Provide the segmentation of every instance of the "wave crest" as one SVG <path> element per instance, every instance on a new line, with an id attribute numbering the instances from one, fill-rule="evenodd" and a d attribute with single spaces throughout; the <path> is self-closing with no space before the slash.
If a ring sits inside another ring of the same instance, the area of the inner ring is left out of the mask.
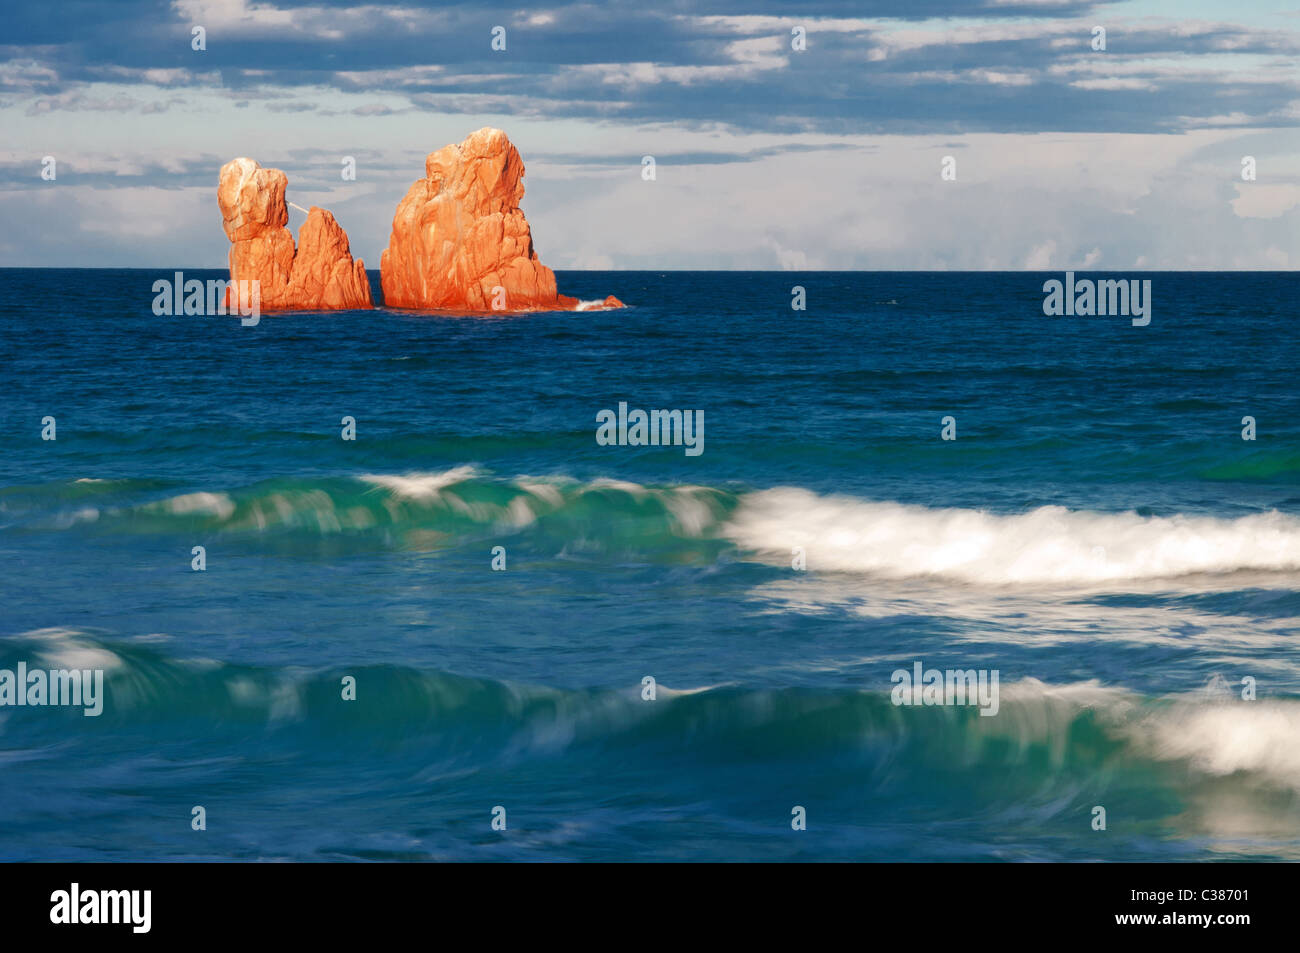
<path id="1" fill-rule="evenodd" d="M 1060 506 L 1046 506 L 1021 514 L 1002 515 L 972 509 L 933 508 L 889 502 L 872 502 L 845 496 L 821 496 L 801 488 L 778 488 L 745 495 L 724 530 L 728 538 L 741 548 L 788 563 L 793 546 L 805 549 L 809 570 L 869 573 L 892 579 L 933 576 L 980 584 L 1094 583 L 1249 570 L 1300 571 L 1300 518 L 1274 511 L 1231 518 L 1196 516 L 1145 517 L 1132 512 L 1072 511 Z"/>

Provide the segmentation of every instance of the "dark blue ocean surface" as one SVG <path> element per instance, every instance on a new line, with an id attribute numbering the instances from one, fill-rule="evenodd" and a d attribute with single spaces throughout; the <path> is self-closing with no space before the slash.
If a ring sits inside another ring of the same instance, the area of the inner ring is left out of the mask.
<path id="1" fill-rule="evenodd" d="M 561 272 L 560 289 L 588 300 L 615 292 L 628 310 L 468 318 L 385 310 L 264 316 L 253 328 L 232 317 L 154 316 L 152 283 L 171 271 L 0 270 L 0 667 L 103 669 L 104 713 L 90 718 L 76 708 L 0 706 L 0 859 L 523 860 L 1192 860 L 1300 858 L 1300 307 L 1295 273 L 1154 273 L 1148 325 L 1120 317 L 1045 317 L 1042 274 Z M 631 408 L 703 411 L 703 449 L 599 445 L 598 412 Z M 894 705 L 892 672 L 928 668 L 997 671 L 999 707 Z M 807 311 L 791 310 L 792 286 L 806 288 Z M 206 808 L 207 830 L 191 829 L 193 806 Z M 206 548 L 206 571 L 192 570 L 193 547 Z M 807 830 L 791 829 L 793 808 L 806 809 Z"/>

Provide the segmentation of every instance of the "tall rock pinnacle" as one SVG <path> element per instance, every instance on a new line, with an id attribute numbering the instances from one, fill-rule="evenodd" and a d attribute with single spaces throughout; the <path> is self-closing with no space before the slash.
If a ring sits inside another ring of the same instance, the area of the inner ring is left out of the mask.
<path id="1" fill-rule="evenodd" d="M 450 144 L 426 156 L 425 178 L 415 182 L 397 207 L 388 248 L 381 256 L 381 280 L 386 307 L 483 312 L 576 309 L 579 300 L 557 293 L 554 272 L 540 262 L 533 245 L 530 228 L 518 205 L 524 193 L 522 158 L 502 130 L 483 127 L 459 144 Z M 599 307 L 622 307 L 622 303 L 611 295 Z"/>

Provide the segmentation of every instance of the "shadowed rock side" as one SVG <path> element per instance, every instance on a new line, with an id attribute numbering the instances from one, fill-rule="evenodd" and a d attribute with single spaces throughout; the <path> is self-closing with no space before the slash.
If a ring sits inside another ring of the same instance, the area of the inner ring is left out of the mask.
<path id="1" fill-rule="evenodd" d="M 223 227 L 232 244 L 229 254 L 231 281 L 259 280 L 261 311 L 290 310 L 337 310 L 373 307 L 363 261 L 352 259 L 347 235 L 329 211 L 313 206 L 300 230 L 297 249 L 287 225 L 288 213 L 285 197 L 288 177 L 279 169 L 264 169 L 251 158 L 237 158 L 221 167 L 217 199 L 223 216 Z"/>
<path id="2" fill-rule="evenodd" d="M 480 312 L 578 309 L 578 299 L 558 294 L 553 271 L 541 263 L 534 249 L 529 226 L 518 205 L 524 193 L 522 158 L 502 130 L 484 127 L 457 144 L 448 145 L 427 156 L 424 179 L 415 182 L 397 207 L 388 248 L 381 255 L 381 279 L 385 305 L 390 307 Z M 594 307 L 623 307 L 612 295 Z"/>

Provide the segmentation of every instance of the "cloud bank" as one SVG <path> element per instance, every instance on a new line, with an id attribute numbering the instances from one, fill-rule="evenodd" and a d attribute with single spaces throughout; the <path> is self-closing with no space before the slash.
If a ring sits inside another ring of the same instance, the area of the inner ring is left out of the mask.
<path id="1" fill-rule="evenodd" d="M 215 202 L 216 170 L 233 155 L 248 155 L 288 172 L 293 201 L 330 207 L 351 235 L 355 253 L 376 264 L 398 199 L 421 172 L 424 154 L 485 124 L 507 129 L 528 165 L 526 210 L 544 259 L 557 268 L 1295 268 L 1300 257 L 1300 17 L 1280 4 L 1021 2 L 855 2 L 555 3 L 525 9 L 464 4 L 125 0 L 115 4 L 31 5 L 11 11 L 0 53 L 0 119 L 8 132 L 0 157 L 0 265 L 223 266 L 225 246 Z M 356 159 L 356 181 L 339 177 L 344 157 Z M 57 160 L 57 178 L 41 178 L 46 156 Z M 655 180 L 641 177 L 646 155 L 655 158 Z M 1241 178 L 1246 156 L 1253 158 L 1255 180 Z"/>

